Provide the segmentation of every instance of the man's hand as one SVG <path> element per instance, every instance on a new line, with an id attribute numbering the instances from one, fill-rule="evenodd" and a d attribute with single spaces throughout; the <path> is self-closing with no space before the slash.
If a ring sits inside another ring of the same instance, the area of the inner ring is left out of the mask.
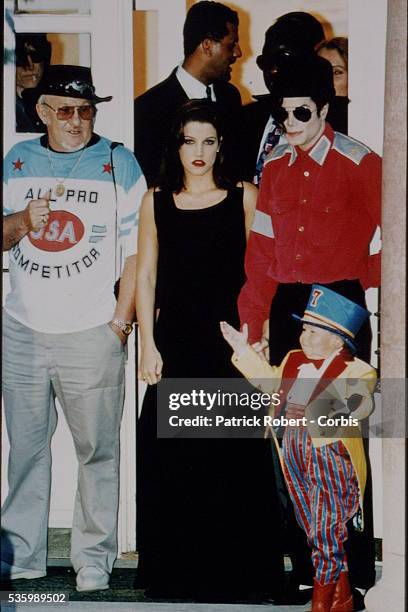
<path id="1" fill-rule="evenodd" d="M 127 341 L 128 336 L 120 329 L 115 325 L 113 325 L 110 321 L 109 325 L 112 330 L 119 338 L 122 344 L 125 345 Z"/>
<path id="2" fill-rule="evenodd" d="M 237 330 L 227 323 L 225 322 L 220 322 L 220 327 L 224 338 L 227 342 L 233 349 L 236 355 L 240 357 L 244 354 L 248 347 L 248 325 L 244 324 L 241 332 Z"/>
<path id="3" fill-rule="evenodd" d="M 46 197 L 35 200 L 31 200 L 28 204 L 24 212 L 25 216 L 25 221 L 29 232 L 39 230 L 47 224 L 50 212 L 49 203 L 51 196 L 51 189 L 46 195 Z"/>
<path id="4" fill-rule="evenodd" d="M 30 201 L 24 210 L 5 216 L 3 220 L 3 251 L 7 251 L 11 248 L 31 231 L 37 231 L 44 227 L 48 223 L 50 211 L 49 205 L 51 196 L 51 189 L 44 198 Z"/>
<path id="5" fill-rule="evenodd" d="M 267 362 L 269 363 L 269 320 L 266 320 L 263 325 L 262 338 L 258 341 L 251 345 L 254 350 Z"/>

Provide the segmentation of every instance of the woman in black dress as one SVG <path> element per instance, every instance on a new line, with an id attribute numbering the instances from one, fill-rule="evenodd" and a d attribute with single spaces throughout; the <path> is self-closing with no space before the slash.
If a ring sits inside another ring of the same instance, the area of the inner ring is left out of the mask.
<path id="1" fill-rule="evenodd" d="M 230 361 L 230 352 L 220 333 L 218 321 L 227 320 L 238 326 L 237 298 L 244 280 L 244 256 L 247 237 L 255 209 L 257 189 L 249 183 L 231 184 L 222 172 L 222 133 L 216 104 L 194 99 L 184 105 L 176 122 L 158 186 L 144 194 L 140 219 L 137 282 L 137 306 L 141 345 L 139 376 L 149 384 L 138 425 L 138 539 L 139 561 L 137 585 L 149 589 L 149 594 L 166 598 L 189 598 L 208 601 L 229 601 L 273 591 L 282 581 L 282 558 L 279 540 L 279 521 L 269 447 L 265 440 L 209 439 L 157 439 L 157 384 L 162 378 L 224 378 L 237 376 Z"/>

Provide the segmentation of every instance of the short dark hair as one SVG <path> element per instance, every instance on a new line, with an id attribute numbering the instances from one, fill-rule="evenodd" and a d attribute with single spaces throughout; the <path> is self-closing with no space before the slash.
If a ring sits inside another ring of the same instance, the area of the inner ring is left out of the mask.
<path id="1" fill-rule="evenodd" d="M 204 0 L 192 6 L 187 14 L 183 30 L 183 35 L 184 53 L 185 57 L 190 56 L 201 42 L 207 38 L 219 41 L 228 34 L 227 22 L 238 27 L 239 21 L 237 12 L 219 2 Z"/>
<path id="2" fill-rule="evenodd" d="M 271 96 L 272 112 L 272 116 L 274 116 L 276 109 L 282 105 L 283 98 L 300 97 L 309 97 L 315 102 L 319 116 L 321 110 L 326 103 L 330 103 L 335 98 L 335 92 L 333 82 L 333 76 L 331 64 L 323 58 L 314 53 L 298 58 L 294 57 L 287 65 L 287 69 L 278 73 L 276 78 Z"/>
<path id="3" fill-rule="evenodd" d="M 217 104 L 206 99 L 192 99 L 183 104 L 176 116 L 170 133 L 161 163 L 161 167 L 158 179 L 155 186 L 163 190 L 168 190 L 172 192 L 179 193 L 184 186 L 184 170 L 180 158 L 179 150 L 183 143 L 184 139 L 184 128 L 187 123 L 192 122 L 209 123 L 215 128 L 220 144 L 224 134 L 224 112 Z M 215 184 L 219 188 L 230 188 L 231 182 L 225 175 L 222 151 L 219 151 L 213 167 L 213 176 Z"/>

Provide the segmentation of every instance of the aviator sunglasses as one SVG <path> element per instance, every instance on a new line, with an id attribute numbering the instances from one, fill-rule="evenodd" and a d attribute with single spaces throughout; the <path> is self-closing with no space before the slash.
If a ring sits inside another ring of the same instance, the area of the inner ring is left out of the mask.
<path id="1" fill-rule="evenodd" d="M 289 112 L 292 112 L 294 117 L 301 122 L 306 123 L 311 119 L 313 113 L 317 112 L 317 108 L 312 110 L 307 107 L 303 106 L 299 106 L 288 112 L 284 107 L 273 108 L 273 117 L 278 123 L 283 124 L 287 119 L 289 115 Z"/>
<path id="2" fill-rule="evenodd" d="M 76 108 L 79 116 L 82 120 L 90 120 L 94 118 L 96 114 L 97 110 L 95 106 L 91 105 L 75 106 L 62 106 L 56 109 L 44 102 L 42 104 L 46 106 L 55 112 L 58 120 L 68 120 L 72 118 Z"/>

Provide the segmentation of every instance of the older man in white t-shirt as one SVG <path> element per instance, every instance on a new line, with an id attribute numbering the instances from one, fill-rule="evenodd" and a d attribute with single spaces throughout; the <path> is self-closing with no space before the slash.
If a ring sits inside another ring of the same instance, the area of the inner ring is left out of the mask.
<path id="1" fill-rule="evenodd" d="M 55 396 L 60 402 L 73 437 L 79 468 L 72 532 L 71 559 L 77 575 L 77 590 L 84 591 L 108 589 L 110 571 L 117 554 L 117 523 L 119 468 L 119 434 L 124 394 L 125 344 L 133 323 L 138 209 L 147 184 L 131 151 L 93 133 L 96 104 L 111 100 L 96 96 L 89 68 L 53 65 L 38 88 L 37 112 L 47 128 L 47 135 L 19 143 L 6 154 L 4 169 L 4 204 L 3 249 L 9 251 L 11 292 L 6 297 L 4 320 L 3 389 L 7 431 L 10 439 L 9 474 L 9 491 L 2 510 L 2 573 L 7 579 L 38 578 L 46 574 L 48 521 L 51 475 L 50 442 L 56 426 Z M 114 296 L 114 285 L 121 272 L 121 261 L 124 262 L 117 302 Z"/>

